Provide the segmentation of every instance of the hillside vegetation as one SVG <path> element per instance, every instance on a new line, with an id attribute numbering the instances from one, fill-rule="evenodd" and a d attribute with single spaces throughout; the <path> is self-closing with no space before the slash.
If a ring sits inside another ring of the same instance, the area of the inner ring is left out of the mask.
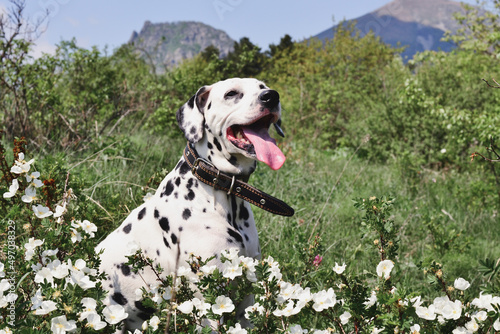
<path id="1" fill-rule="evenodd" d="M 55 54 L 33 59 L 28 55 L 31 43 L 21 19 L 1 18 L 4 34 L 0 36 L 0 114 L 3 134 L 0 156 L 0 192 L 11 194 L 0 198 L 0 243 L 2 247 L 0 273 L 7 276 L 9 264 L 15 268 L 15 322 L 0 323 L 0 330 L 5 327 L 29 329 L 39 333 L 57 332 L 50 326 L 84 327 L 88 320 L 79 320 L 83 297 L 95 298 L 99 312 L 109 312 L 102 303 L 103 293 L 99 283 L 93 287 L 74 282 L 34 280 L 36 267 L 83 258 L 91 269 L 100 261 L 92 248 L 127 217 L 175 166 L 185 144 L 175 118 L 176 110 L 204 85 L 231 77 L 256 77 L 281 94 L 282 127 L 287 137 L 278 141 L 288 160 L 279 172 L 260 165 L 249 182 L 292 205 L 297 213 L 291 218 L 278 217 L 254 208 L 264 258 L 274 257 L 258 264 L 257 277 L 270 284 L 269 289 L 247 283 L 265 296 L 282 293 L 279 283 L 265 272 L 276 262 L 280 262 L 282 279 L 314 290 L 333 289 L 338 297 L 328 308 L 318 311 L 311 303 L 304 306 L 304 315 L 273 314 L 273 307 L 282 309 L 287 305 L 261 301 L 270 314 L 253 314 L 254 333 L 291 332 L 294 326 L 350 333 L 412 333 L 463 333 L 454 330 L 479 323 L 481 334 L 500 330 L 498 307 L 471 302 L 481 295 L 500 295 L 500 223 L 500 164 L 485 159 L 498 160 L 496 140 L 500 133 L 500 91 L 493 80 L 500 72 L 497 26 L 477 17 L 477 10 L 468 6 L 466 13 L 457 19 L 464 28 L 448 38 L 459 44 L 455 52 L 421 52 L 405 65 L 398 53 L 372 34 L 362 35 L 351 25 L 339 25 L 332 40 L 297 42 L 286 36 L 263 52 L 246 37 L 234 43 L 232 52 L 221 58 L 219 49 L 209 46 L 201 54 L 160 75 L 127 44 L 107 56 L 95 48 L 79 48 L 73 40 L 60 43 Z M 164 300 L 157 306 L 162 328 L 170 326 L 171 331 L 195 332 L 196 316 L 178 312 L 174 306 L 193 297 L 186 282 L 174 303 Z M 207 284 L 207 299 L 212 305 L 223 288 L 231 289 L 224 277 L 215 275 Z M 447 296 L 449 303 L 460 303 L 460 316 L 449 318 L 437 308 L 437 296 Z M 56 306 L 46 313 L 33 311 L 37 290 L 45 300 L 54 300 Z M 436 312 L 434 319 L 424 317 L 413 298 L 420 296 L 427 306 L 435 300 Z M 374 272 L 376 267 L 387 260 L 395 264 L 390 279 Z M 59 212 L 61 217 L 33 215 L 36 205 Z M 237 328 L 229 315 L 219 330 L 223 334 Z M 37 177 L 44 183 L 36 186 L 37 196 L 25 197 Z M 0 315 L 8 319 L 7 300 L 0 308 Z M 108 325 L 101 332 L 112 332 L 116 326 L 107 317 Z M 472 286 L 463 289 L 458 278 L 465 278 Z M 42 173 L 34 176 L 21 168 Z M 153 333 L 155 325 L 150 325 L 146 332 Z M 6 297 L 9 284 L 0 297 Z M 93 331 L 88 326 L 80 332 Z M 345 262 L 347 269 L 337 268 Z"/>

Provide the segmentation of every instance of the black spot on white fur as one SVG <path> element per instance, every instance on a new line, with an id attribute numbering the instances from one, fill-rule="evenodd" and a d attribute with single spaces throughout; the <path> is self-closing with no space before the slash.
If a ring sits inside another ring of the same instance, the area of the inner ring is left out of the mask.
<path id="1" fill-rule="evenodd" d="M 167 217 L 162 217 L 159 221 L 160 227 L 166 232 L 168 232 L 170 228 L 169 221 Z"/>
<path id="2" fill-rule="evenodd" d="M 141 209 L 138 214 L 138 219 L 141 220 L 143 219 L 146 213 L 146 207 L 145 207 Z"/>
<path id="3" fill-rule="evenodd" d="M 185 209 L 184 210 L 182 214 L 182 218 L 185 220 L 188 220 L 191 216 L 191 210 L 187 208 Z"/>
<path id="4" fill-rule="evenodd" d="M 131 272 L 130 268 L 127 264 L 123 263 L 122 263 L 120 267 L 123 275 L 125 276 L 129 276 Z"/>
<path id="5" fill-rule="evenodd" d="M 164 237 L 163 238 L 164 245 L 168 248 L 171 248 L 169 243 L 167 239 Z"/>
<path id="6" fill-rule="evenodd" d="M 222 147 L 220 143 L 217 139 L 217 138 L 214 137 L 214 143 L 218 151 L 222 151 Z"/>
<path id="7" fill-rule="evenodd" d="M 127 234 L 130 233 L 132 226 L 132 224 L 131 223 L 127 224 L 125 227 L 124 225 L 123 232 Z"/>
<path id="8" fill-rule="evenodd" d="M 169 180 L 165 186 L 162 193 L 161 193 L 160 197 L 169 196 L 173 192 L 174 188 L 174 187 L 171 180 Z"/>
<path id="9" fill-rule="evenodd" d="M 122 306 L 128 303 L 127 299 L 119 292 L 115 292 L 111 297 L 115 302 Z"/>
<path id="10" fill-rule="evenodd" d="M 243 240 L 243 239 L 239 232 L 236 231 L 228 227 L 227 232 L 236 242 L 241 243 L 242 247 L 244 247 Z"/>

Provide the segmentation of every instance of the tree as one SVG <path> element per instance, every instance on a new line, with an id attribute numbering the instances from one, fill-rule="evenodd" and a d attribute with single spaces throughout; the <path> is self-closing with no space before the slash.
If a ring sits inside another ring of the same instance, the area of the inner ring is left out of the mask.
<path id="1" fill-rule="evenodd" d="M 229 53 L 225 60 L 226 60 L 225 73 L 227 77 L 235 76 L 248 77 L 255 77 L 259 75 L 265 66 L 267 60 L 265 55 L 258 46 L 254 45 L 247 37 L 242 37 L 240 41 L 234 43 L 234 51 Z"/>
<path id="2" fill-rule="evenodd" d="M 48 16 L 48 12 L 36 22 L 29 21 L 24 15 L 25 7 L 25 0 L 10 0 L 11 6 L 6 13 L 0 13 L 0 101 L 3 101 L 0 107 L 4 116 L 0 118 L 6 126 L 7 134 L 12 137 L 15 132 L 27 136 L 31 131 L 30 124 L 28 119 L 32 110 L 29 101 L 30 88 L 26 83 L 26 78 L 28 74 L 26 70 L 33 58 L 28 54 L 34 42 L 41 33 L 41 27 L 46 21 Z"/>
<path id="3" fill-rule="evenodd" d="M 459 48 L 466 50 L 471 50 L 477 52 L 482 52 L 490 55 L 495 56 L 500 52 L 500 0 L 491 0 L 491 5 L 486 11 L 486 1 L 477 0 L 477 6 L 461 3 L 464 9 L 464 13 L 459 12 L 454 15 L 456 20 L 462 26 L 455 33 L 447 32 L 444 40 L 455 42 Z"/>

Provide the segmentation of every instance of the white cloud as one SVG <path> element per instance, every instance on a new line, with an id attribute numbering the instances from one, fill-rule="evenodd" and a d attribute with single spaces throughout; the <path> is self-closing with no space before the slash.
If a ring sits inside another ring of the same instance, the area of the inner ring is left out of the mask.
<path id="1" fill-rule="evenodd" d="M 79 27 L 81 22 L 77 19 L 72 17 L 67 16 L 64 20 L 68 22 L 71 26 L 75 27 Z"/>
<path id="2" fill-rule="evenodd" d="M 32 51 L 30 52 L 33 57 L 36 58 L 40 58 L 44 53 L 53 54 L 55 53 L 56 47 L 53 43 L 51 43 L 46 39 L 42 36 L 34 42 L 34 45 Z"/>

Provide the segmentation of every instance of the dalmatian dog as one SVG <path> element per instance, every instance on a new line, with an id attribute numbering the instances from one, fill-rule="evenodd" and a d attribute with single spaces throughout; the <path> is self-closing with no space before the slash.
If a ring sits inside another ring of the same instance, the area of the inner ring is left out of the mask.
<path id="1" fill-rule="evenodd" d="M 107 303 L 123 305 L 129 315 L 126 321 L 126 329 L 140 328 L 141 324 L 151 316 L 151 311 L 136 300 L 135 291 L 158 280 L 153 272 L 146 269 L 139 274 L 133 274 L 126 264 L 127 245 L 132 242 L 140 247 L 145 255 L 151 258 L 169 273 L 175 271 L 177 263 L 186 264 L 190 253 L 208 259 L 226 249 L 238 247 L 240 255 L 259 259 L 261 255 L 258 236 L 251 208 L 248 202 L 201 182 L 194 175 L 184 155 L 174 169 L 163 180 L 153 197 L 131 212 L 124 222 L 97 246 L 97 251 L 102 250 L 101 260 L 101 270 L 107 274 L 108 280 L 102 284 L 109 291 Z M 194 96 L 176 112 L 178 123 L 188 142 L 198 155 L 224 173 L 246 181 L 255 169 L 258 160 L 277 171 L 283 164 L 286 158 L 268 132 L 272 123 L 281 132 L 279 128 L 281 108 L 278 93 L 256 79 L 233 78 L 200 88 Z M 217 257 L 212 261 L 221 268 L 221 260 Z M 238 316 L 247 305 L 241 305 L 237 310 Z"/>

